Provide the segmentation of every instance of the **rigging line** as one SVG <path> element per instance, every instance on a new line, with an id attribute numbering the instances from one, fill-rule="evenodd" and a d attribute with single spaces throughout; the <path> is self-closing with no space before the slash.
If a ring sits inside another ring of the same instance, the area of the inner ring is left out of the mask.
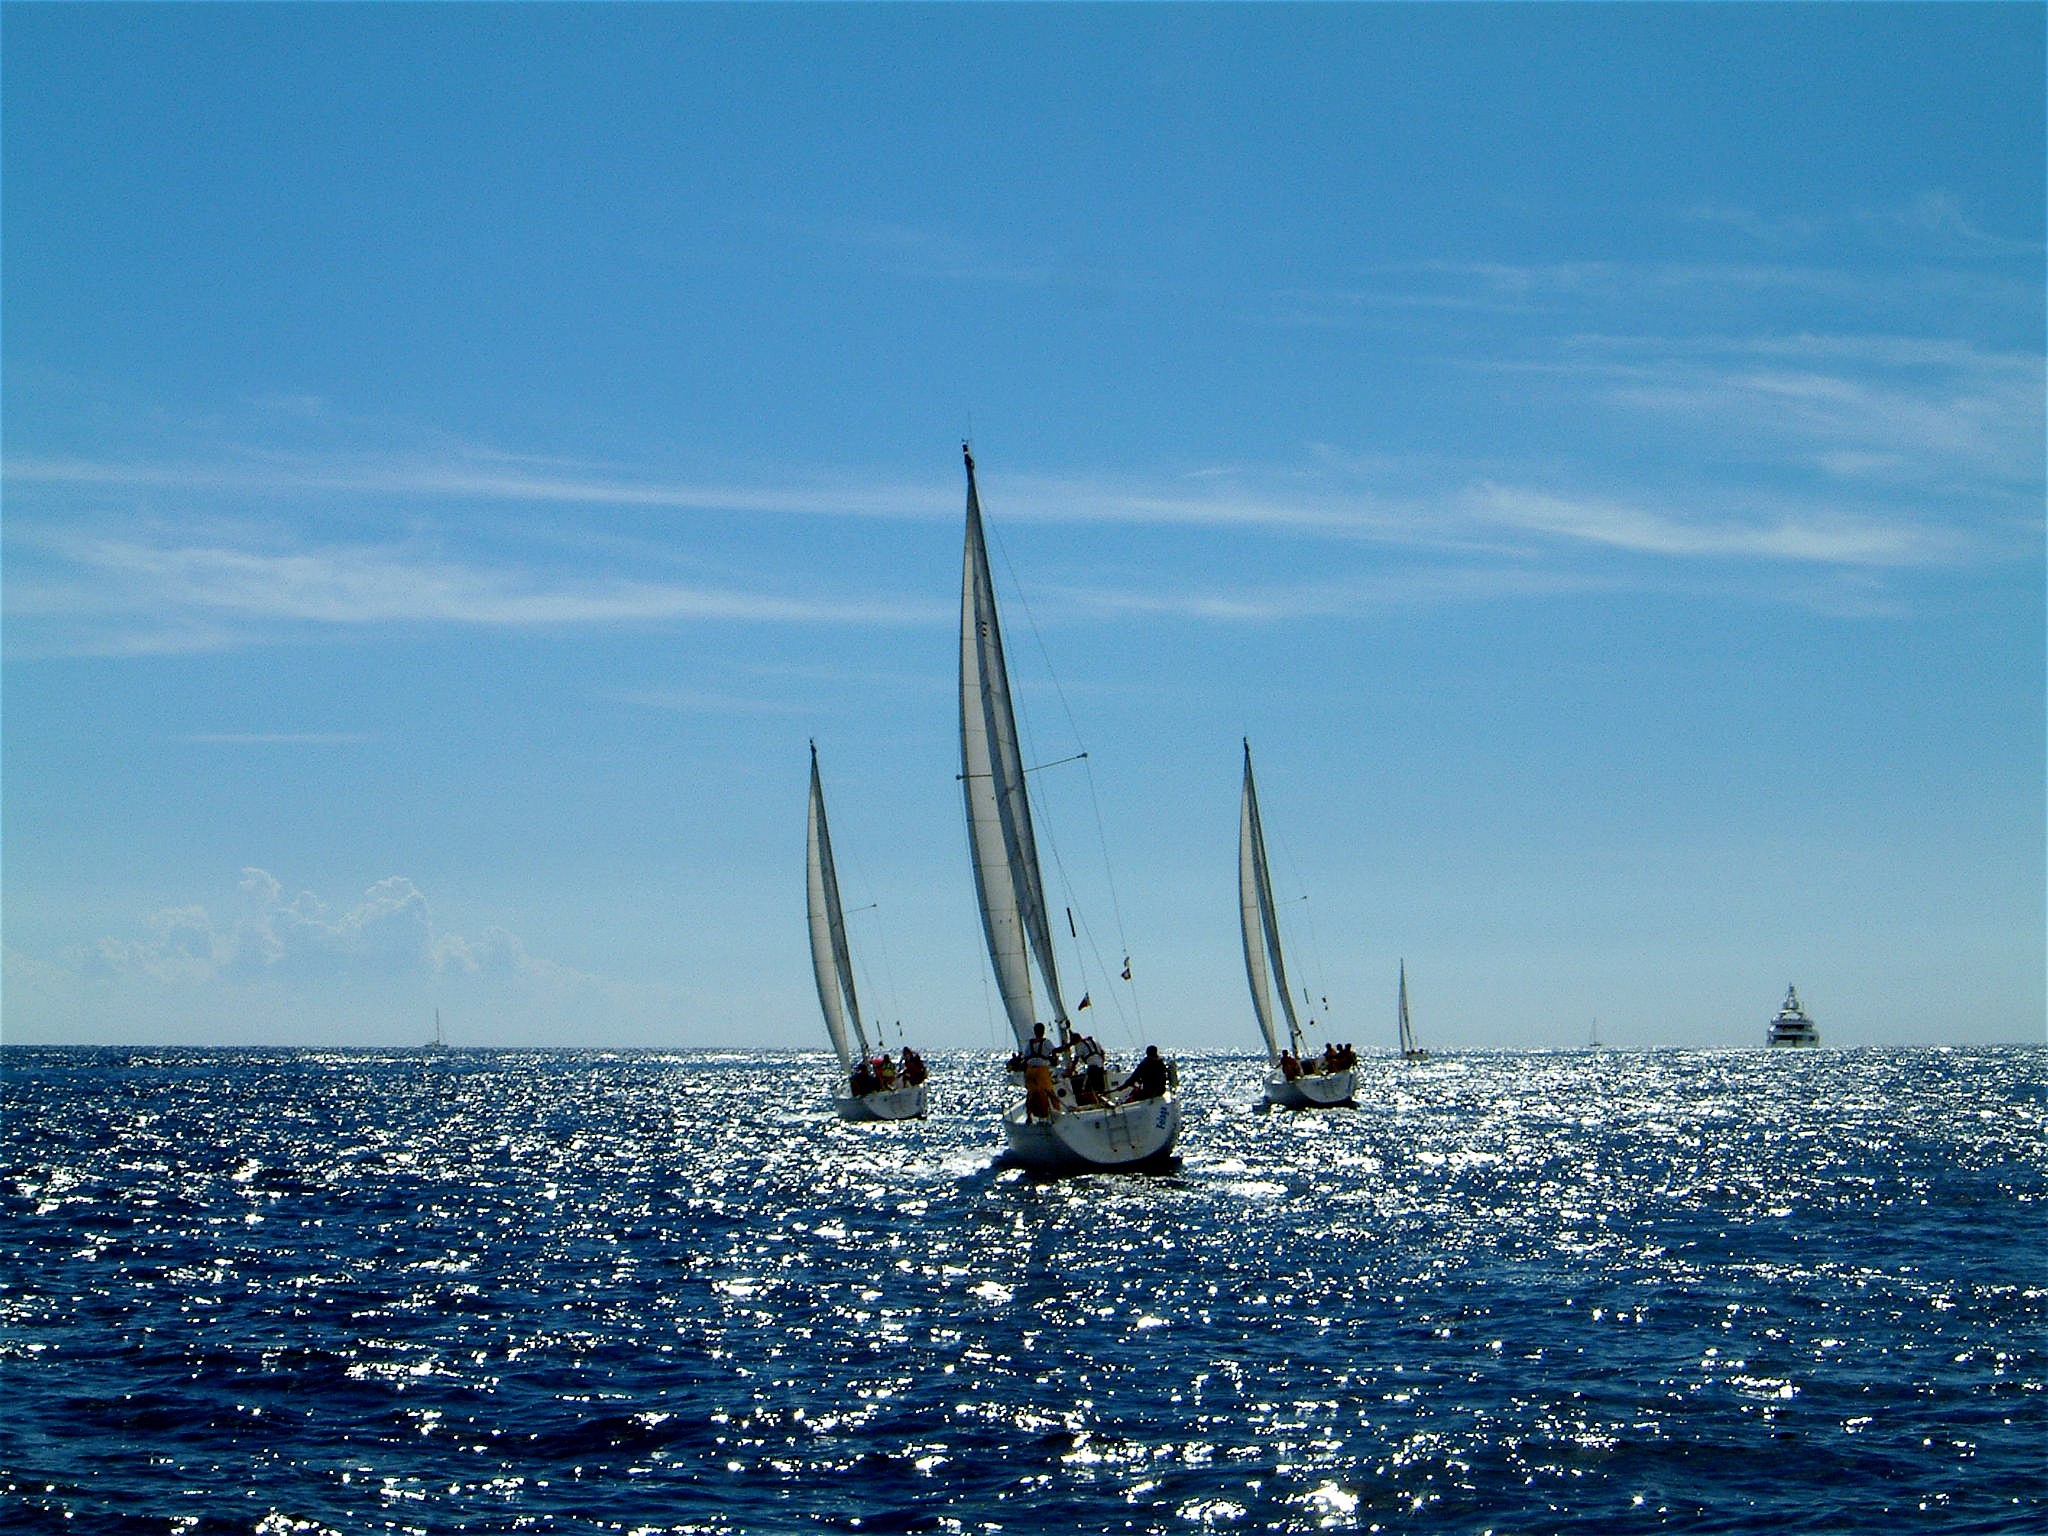
<path id="1" fill-rule="evenodd" d="M 1110 898 L 1120 951 L 1127 957 L 1131 952 L 1115 881 L 1113 861 L 1110 856 L 1105 828 L 1090 762 L 1085 769 L 1108 893 Z M 1140 1036 L 1144 1030 L 1138 990 L 1133 982 L 1131 992 L 1131 1001 Z"/>
<path id="2" fill-rule="evenodd" d="M 1046 769 L 1088 759 L 1089 754 L 1083 751 L 1064 758 L 1057 759 L 1050 762 L 1030 766 L 1022 769 L 1025 774 L 1037 773 Z M 994 778 L 995 774 L 963 774 L 955 774 L 956 782 L 971 779 L 985 779 Z"/>
<path id="3" fill-rule="evenodd" d="M 1068 725 L 1071 739 L 1078 745 L 1082 738 L 1069 701 L 1051 660 L 1050 653 L 1002 539 L 999 529 L 991 537 L 1009 580 L 1010 588 L 1021 610 Z M 1121 953 L 1128 956 L 1130 947 L 1121 908 L 1089 753 L 1084 749 L 1069 757 L 1040 765 L 1046 768 L 1071 761 L 1083 761 L 1105 879 Z M 1050 824 L 1042 823 L 1042 837 L 1051 850 L 1053 859 L 1070 899 L 1073 889 L 1060 855 L 1057 838 Z M 1138 1037 L 1142 1038 L 1143 1022 L 1135 984 L 1130 994 Z M 1121 999 L 1113 988 L 1107 994 L 1118 999 L 1119 1022 L 1130 1023 L 1122 1019 Z M 1095 949 L 1098 968 L 1101 964 L 1099 945 Z M 1026 724 L 1022 726 L 1023 733 L 1029 734 L 1028 711 Z M 1022 706 L 1012 689 L 1013 704 Z M 1109 972 L 1104 971 L 1105 983 Z"/>
<path id="4" fill-rule="evenodd" d="M 1041 664 L 1066 716 L 1073 744 L 1080 747 L 1080 735 L 1032 610 L 1012 562 L 999 528 L 991 529 L 984 525 L 984 541 L 992 545 L 1008 579 L 1008 590 L 1014 600 L 1013 608 L 1021 610 L 1041 659 Z M 1034 840 L 1049 852 L 1068 906 L 1074 904 L 1075 888 L 1066 871 L 1060 852 L 1056 824 L 1044 815 L 1045 806 L 1033 807 L 1032 823 Z M 1020 757 L 1028 745 L 1034 747 L 1029 755 L 1036 756 L 1031 710 L 1014 685 L 1010 688 L 1010 702 L 1017 729 Z M 1059 762 L 1087 759 L 1084 749 Z M 1064 1009 L 1065 999 L 1051 999 L 1053 1006 Z M 1040 766 L 1055 766 L 1052 761 Z"/>
<path id="5" fill-rule="evenodd" d="M 1324 1026 L 1327 1031 L 1330 1027 L 1330 1009 L 1327 1002 L 1329 988 L 1318 937 L 1313 918 L 1313 907 L 1283 828 L 1278 835 L 1283 854 L 1296 885 L 1303 888 L 1303 893 L 1288 904 L 1298 901 L 1304 908 L 1303 921 L 1308 933 L 1310 957 L 1315 973 L 1316 995 L 1324 999 Z"/>
<path id="6" fill-rule="evenodd" d="M 886 925 L 873 925 L 872 944 L 863 944 L 863 954 L 870 948 L 879 953 L 881 977 L 880 993 L 887 999 L 889 1012 L 900 1014 L 901 1005 L 886 939 Z M 863 962 L 857 962 L 872 980 L 875 968 Z M 881 1023 L 875 1025 L 878 1044 L 883 1036 Z M 878 908 L 879 903 L 869 903 L 866 907 L 856 910 L 872 910 Z M 900 1016 L 897 1023 L 900 1044 L 902 1032 Z M 870 1002 L 874 1001 L 874 992 L 870 991 Z"/>
<path id="7" fill-rule="evenodd" d="M 1007 577 L 1008 588 L 1023 616 L 1067 723 L 1071 740 L 1080 747 L 1082 738 L 1069 701 L 999 529 L 984 525 L 984 540 L 992 544 Z M 1130 952 L 1108 853 L 1107 841 L 1088 752 L 1084 748 L 1068 757 L 1039 765 L 1046 768 L 1073 761 L 1084 762 L 1105 876 L 1123 955 Z M 1131 988 L 1132 1018 L 1125 1018 L 1120 992 L 1108 986 L 1109 971 L 1104 967 L 1091 930 L 1086 947 L 1091 951 L 1106 994 L 1115 1004 L 1120 1026 L 1135 1040 L 1141 1041 L 1143 1026 L 1135 986 Z M 1034 814 L 1034 834 L 1049 852 L 1063 891 L 1071 908 L 1075 889 L 1060 852 L 1056 828 L 1050 820 Z M 1011 691 L 1013 711 L 1023 717 L 1019 721 L 1020 746 L 1031 739 L 1030 713 L 1014 686 Z M 1083 966 L 1083 994 L 1093 998 Z M 1089 927 L 1084 915 L 1081 926 Z"/>
<path id="8" fill-rule="evenodd" d="M 991 1051 L 1000 1050 L 1002 1037 L 999 1033 L 994 1011 L 987 967 L 982 967 L 981 988 L 984 1011 L 985 1034 Z M 1004 1034 L 1008 1034 L 1009 1026 L 1006 1020 L 1001 1029 Z"/>
<path id="9" fill-rule="evenodd" d="M 1121 991 L 1109 985 L 1110 970 L 1105 963 L 1084 903 L 1077 900 L 1077 888 L 1066 867 L 1057 839 L 1048 823 L 1038 821 L 1040 840 L 1050 859 L 1054 876 L 1068 913 L 1071 931 L 1075 923 L 1086 933 L 1075 931 L 1075 972 L 1082 985 L 1082 994 L 1092 1000 L 1094 990 L 1103 990 L 1117 1016 L 1119 1027 L 1128 1043 L 1142 1043 L 1142 1017 L 1125 1015 Z M 1131 994 L 1135 1011 L 1136 992 Z"/>
<path id="10" fill-rule="evenodd" d="M 852 960 L 871 1009 L 880 1001 L 887 1001 L 887 1011 L 900 1014 L 901 1002 L 886 940 L 887 925 L 877 922 L 870 925 Z M 835 862 L 846 866 L 856 889 L 875 889 L 858 851 L 835 858 Z M 880 900 L 873 900 L 852 908 L 842 907 L 842 919 L 859 913 L 879 910 Z M 877 1045 L 882 1041 L 882 1026 L 878 1021 L 874 1023 Z M 875 957 L 879 959 L 879 977 L 874 962 Z"/>
<path id="11" fill-rule="evenodd" d="M 1133 1013 L 1126 1017 L 1121 990 L 1108 985 L 1112 970 L 1104 961 L 1092 926 L 1083 912 L 1079 926 L 1088 932 L 1077 937 L 1093 960 L 1095 972 L 1102 977 L 1105 996 L 1116 1013 L 1119 1027 L 1128 1043 L 1135 1047 L 1143 1043 L 1142 1020 L 1136 1009 L 1137 993 L 1132 989 L 1131 996 Z M 1092 989 L 1086 995 L 1092 996 Z"/>

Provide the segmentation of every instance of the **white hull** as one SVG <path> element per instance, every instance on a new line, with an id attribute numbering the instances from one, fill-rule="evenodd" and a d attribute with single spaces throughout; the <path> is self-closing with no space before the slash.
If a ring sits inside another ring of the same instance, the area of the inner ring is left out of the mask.
<path id="1" fill-rule="evenodd" d="M 1769 1047 L 1776 1049 L 1817 1049 L 1820 1043 L 1817 1029 L 1809 1023 L 1797 1028 L 1773 1027 L 1768 1042 Z"/>
<path id="2" fill-rule="evenodd" d="M 1177 1093 L 1169 1092 L 1165 1097 L 1140 1100 L 1127 1105 L 1095 1106 L 1065 1110 L 1045 1120 L 1031 1120 L 1023 1103 L 1015 1104 L 1003 1117 L 1010 1159 L 1034 1170 L 1051 1172 L 1130 1167 L 1166 1157 L 1172 1150 L 1180 1130 L 1181 1114 Z"/>
<path id="3" fill-rule="evenodd" d="M 1347 1106 L 1353 1103 L 1356 1087 L 1356 1072 L 1350 1069 L 1332 1073 L 1307 1074 L 1290 1080 L 1276 1068 L 1268 1073 L 1265 1086 L 1266 1097 L 1273 1106 L 1294 1109 Z"/>
<path id="4" fill-rule="evenodd" d="M 839 1119 L 850 1122 L 898 1121 L 924 1118 L 927 1112 L 927 1083 L 915 1086 L 875 1092 L 857 1096 L 835 1094 L 834 1105 Z"/>

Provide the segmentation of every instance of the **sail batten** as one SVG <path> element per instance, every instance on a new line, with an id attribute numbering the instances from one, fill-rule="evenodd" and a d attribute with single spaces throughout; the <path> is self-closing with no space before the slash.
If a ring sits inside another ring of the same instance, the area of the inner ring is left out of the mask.
<path id="1" fill-rule="evenodd" d="M 863 1060 L 870 1052 L 861 1023 L 843 911 L 837 883 L 815 746 L 812 750 L 807 845 L 808 912 L 814 972 L 820 1004 L 830 1039 L 843 1069 L 851 1070 L 855 1044 Z"/>

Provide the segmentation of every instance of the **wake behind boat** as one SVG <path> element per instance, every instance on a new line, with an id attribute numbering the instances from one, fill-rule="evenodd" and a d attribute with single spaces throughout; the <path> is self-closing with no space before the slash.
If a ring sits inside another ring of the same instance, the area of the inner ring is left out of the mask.
<path id="1" fill-rule="evenodd" d="M 1248 740 L 1244 744 L 1239 853 L 1241 931 L 1247 976 L 1255 1014 L 1270 1058 L 1264 1091 L 1269 1104 L 1294 1109 L 1347 1106 L 1353 1103 L 1357 1076 L 1346 1049 L 1328 1048 L 1320 1055 L 1312 1054 L 1304 1042 L 1288 983 Z"/>
<path id="2" fill-rule="evenodd" d="M 827 1031 L 840 1065 L 839 1087 L 832 1096 L 836 1114 L 844 1121 L 880 1121 L 922 1118 L 927 1112 L 926 1074 L 922 1059 L 905 1046 L 900 1067 L 886 1053 L 874 1054 L 862 1024 L 828 828 L 816 750 L 812 742 L 807 849 L 808 914 L 814 972 Z"/>
<path id="3" fill-rule="evenodd" d="M 1028 1167 L 1045 1171 L 1128 1168 L 1165 1160 L 1175 1144 L 1182 1119 L 1173 1066 L 1152 1049 L 1119 1089 L 1109 1089 L 1105 1062 L 1094 1066 L 1099 1049 L 1074 1031 L 1064 1003 L 1042 881 L 970 450 L 963 444 L 967 491 L 960 662 L 961 780 L 979 908 L 995 980 L 1017 1044 L 1026 1095 L 1003 1115 L 1008 1155 Z M 1031 975 L 1034 963 L 1045 988 L 1057 1036 L 1037 1020 Z"/>

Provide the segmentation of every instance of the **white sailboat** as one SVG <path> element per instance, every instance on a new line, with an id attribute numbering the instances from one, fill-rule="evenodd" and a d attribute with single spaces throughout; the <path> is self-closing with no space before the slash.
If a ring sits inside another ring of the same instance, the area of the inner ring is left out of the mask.
<path id="1" fill-rule="evenodd" d="M 1405 1061 L 1419 1061 L 1428 1059 L 1428 1052 L 1420 1047 L 1411 1023 L 1405 975 L 1405 960 L 1401 960 L 1399 968 L 1398 1004 L 1398 1048 L 1401 1059 Z"/>
<path id="2" fill-rule="evenodd" d="M 814 973 L 827 1032 L 839 1061 L 840 1073 L 832 1101 L 840 1119 L 848 1121 L 902 1120 L 923 1117 L 927 1109 L 927 1086 L 921 1075 L 914 1084 L 892 1075 L 886 1082 L 874 1076 L 874 1063 L 886 1059 L 873 1055 L 860 1015 L 850 952 L 834 864 L 815 746 L 812 742 L 807 848 L 808 915 Z M 923 1069 L 914 1052 L 906 1052 L 904 1078 L 913 1062 L 919 1075 Z"/>
<path id="3" fill-rule="evenodd" d="M 1031 971 L 1034 964 L 1045 988 L 1059 1047 L 1065 1048 L 1074 1035 L 1060 987 L 983 530 L 972 454 L 963 443 L 967 488 L 960 661 L 962 781 L 970 848 L 983 927 L 997 987 L 1021 1055 L 1030 1046 L 1036 1020 Z M 1029 1167 L 1050 1171 L 1128 1167 L 1166 1158 L 1177 1139 L 1182 1114 L 1170 1064 L 1153 1061 L 1140 1068 L 1157 1074 L 1161 1093 L 1124 1102 L 1078 1103 L 1063 1073 L 1048 1115 L 1033 1116 L 1028 1095 L 1005 1111 L 1004 1125 L 1009 1156 Z"/>
<path id="4" fill-rule="evenodd" d="M 1305 1044 L 1288 986 L 1248 740 L 1244 745 L 1239 848 L 1240 913 L 1245 966 L 1254 1009 L 1268 1053 L 1269 1068 L 1265 1081 L 1266 1099 L 1273 1105 L 1294 1109 L 1349 1105 L 1355 1096 L 1356 1072 L 1349 1066 L 1330 1071 Z"/>

